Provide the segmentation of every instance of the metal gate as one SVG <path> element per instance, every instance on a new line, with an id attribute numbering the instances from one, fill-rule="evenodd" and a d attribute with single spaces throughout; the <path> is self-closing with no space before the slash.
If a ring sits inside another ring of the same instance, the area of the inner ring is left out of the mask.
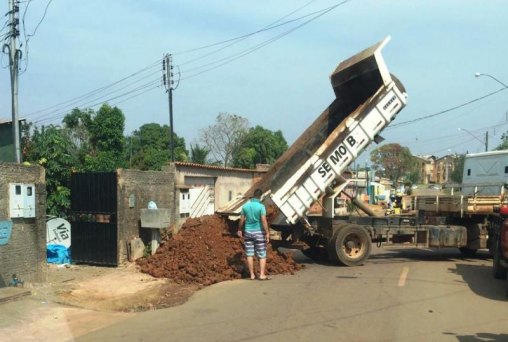
<path id="1" fill-rule="evenodd" d="M 71 256 L 73 261 L 77 263 L 110 266 L 118 266 L 118 258 L 117 205 L 117 177 L 116 172 L 96 172 L 92 173 L 81 173 L 71 174 L 71 227 L 72 231 L 71 238 Z"/>

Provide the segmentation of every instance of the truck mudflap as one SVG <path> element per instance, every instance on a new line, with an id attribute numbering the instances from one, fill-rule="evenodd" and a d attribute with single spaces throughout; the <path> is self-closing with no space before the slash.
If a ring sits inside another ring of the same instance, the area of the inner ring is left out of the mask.
<path id="1" fill-rule="evenodd" d="M 260 188 L 265 194 L 263 202 L 275 205 L 278 209 L 276 221 L 294 224 L 305 218 L 305 214 L 313 203 L 321 197 L 334 181 L 370 143 L 382 140 L 378 135 L 395 117 L 406 104 L 407 96 L 401 83 L 389 73 L 381 53 L 382 48 L 390 41 L 390 37 L 381 41 L 340 63 L 330 77 L 336 98 L 325 110 L 272 166 L 260 181 L 249 189 L 242 200 L 230 203 L 217 212 L 224 214 L 238 214 L 243 204 L 252 194 L 256 188 Z"/>

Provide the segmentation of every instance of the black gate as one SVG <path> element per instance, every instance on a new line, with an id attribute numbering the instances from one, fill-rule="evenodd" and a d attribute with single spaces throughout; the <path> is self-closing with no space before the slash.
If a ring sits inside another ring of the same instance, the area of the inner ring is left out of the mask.
<path id="1" fill-rule="evenodd" d="M 110 266 L 118 266 L 117 217 L 117 176 L 115 172 L 96 172 L 92 173 L 80 173 L 72 174 L 71 179 L 71 256 L 73 261 L 77 263 Z"/>

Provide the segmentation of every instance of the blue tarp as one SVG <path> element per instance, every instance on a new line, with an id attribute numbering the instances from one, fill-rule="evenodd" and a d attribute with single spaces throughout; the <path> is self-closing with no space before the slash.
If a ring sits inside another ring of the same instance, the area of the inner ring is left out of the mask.
<path id="1" fill-rule="evenodd" d="M 70 250 L 65 247 L 66 246 L 55 244 L 51 244 L 47 245 L 47 261 L 48 263 L 59 264 L 67 264 L 71 262 L 70 254 Z"/>

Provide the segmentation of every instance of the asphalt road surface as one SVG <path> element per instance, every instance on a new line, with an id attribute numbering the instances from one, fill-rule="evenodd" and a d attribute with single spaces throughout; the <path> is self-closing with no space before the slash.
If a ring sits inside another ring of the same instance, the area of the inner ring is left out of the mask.
<path id="1" fill-rule="evenodd" d="M 464 259 L 456 249 L 435 251 L 423 250 L 376 250 L 365 266 L 350 268 L 314 262 L 296 253 L 306 265 L 305 269 L 292 276 L 278 276 L 269 281 L 240 280 L 221 283 L 199 291 L 184 305 L 163 310 L 146 312 L 79 338 L 78 341 L 366 341 L 508 341 L 508 304 L 505 294 L 507 282 L 494 279 L 491 274 L 491 259 L 484 255 L 471 259 Z"/>

